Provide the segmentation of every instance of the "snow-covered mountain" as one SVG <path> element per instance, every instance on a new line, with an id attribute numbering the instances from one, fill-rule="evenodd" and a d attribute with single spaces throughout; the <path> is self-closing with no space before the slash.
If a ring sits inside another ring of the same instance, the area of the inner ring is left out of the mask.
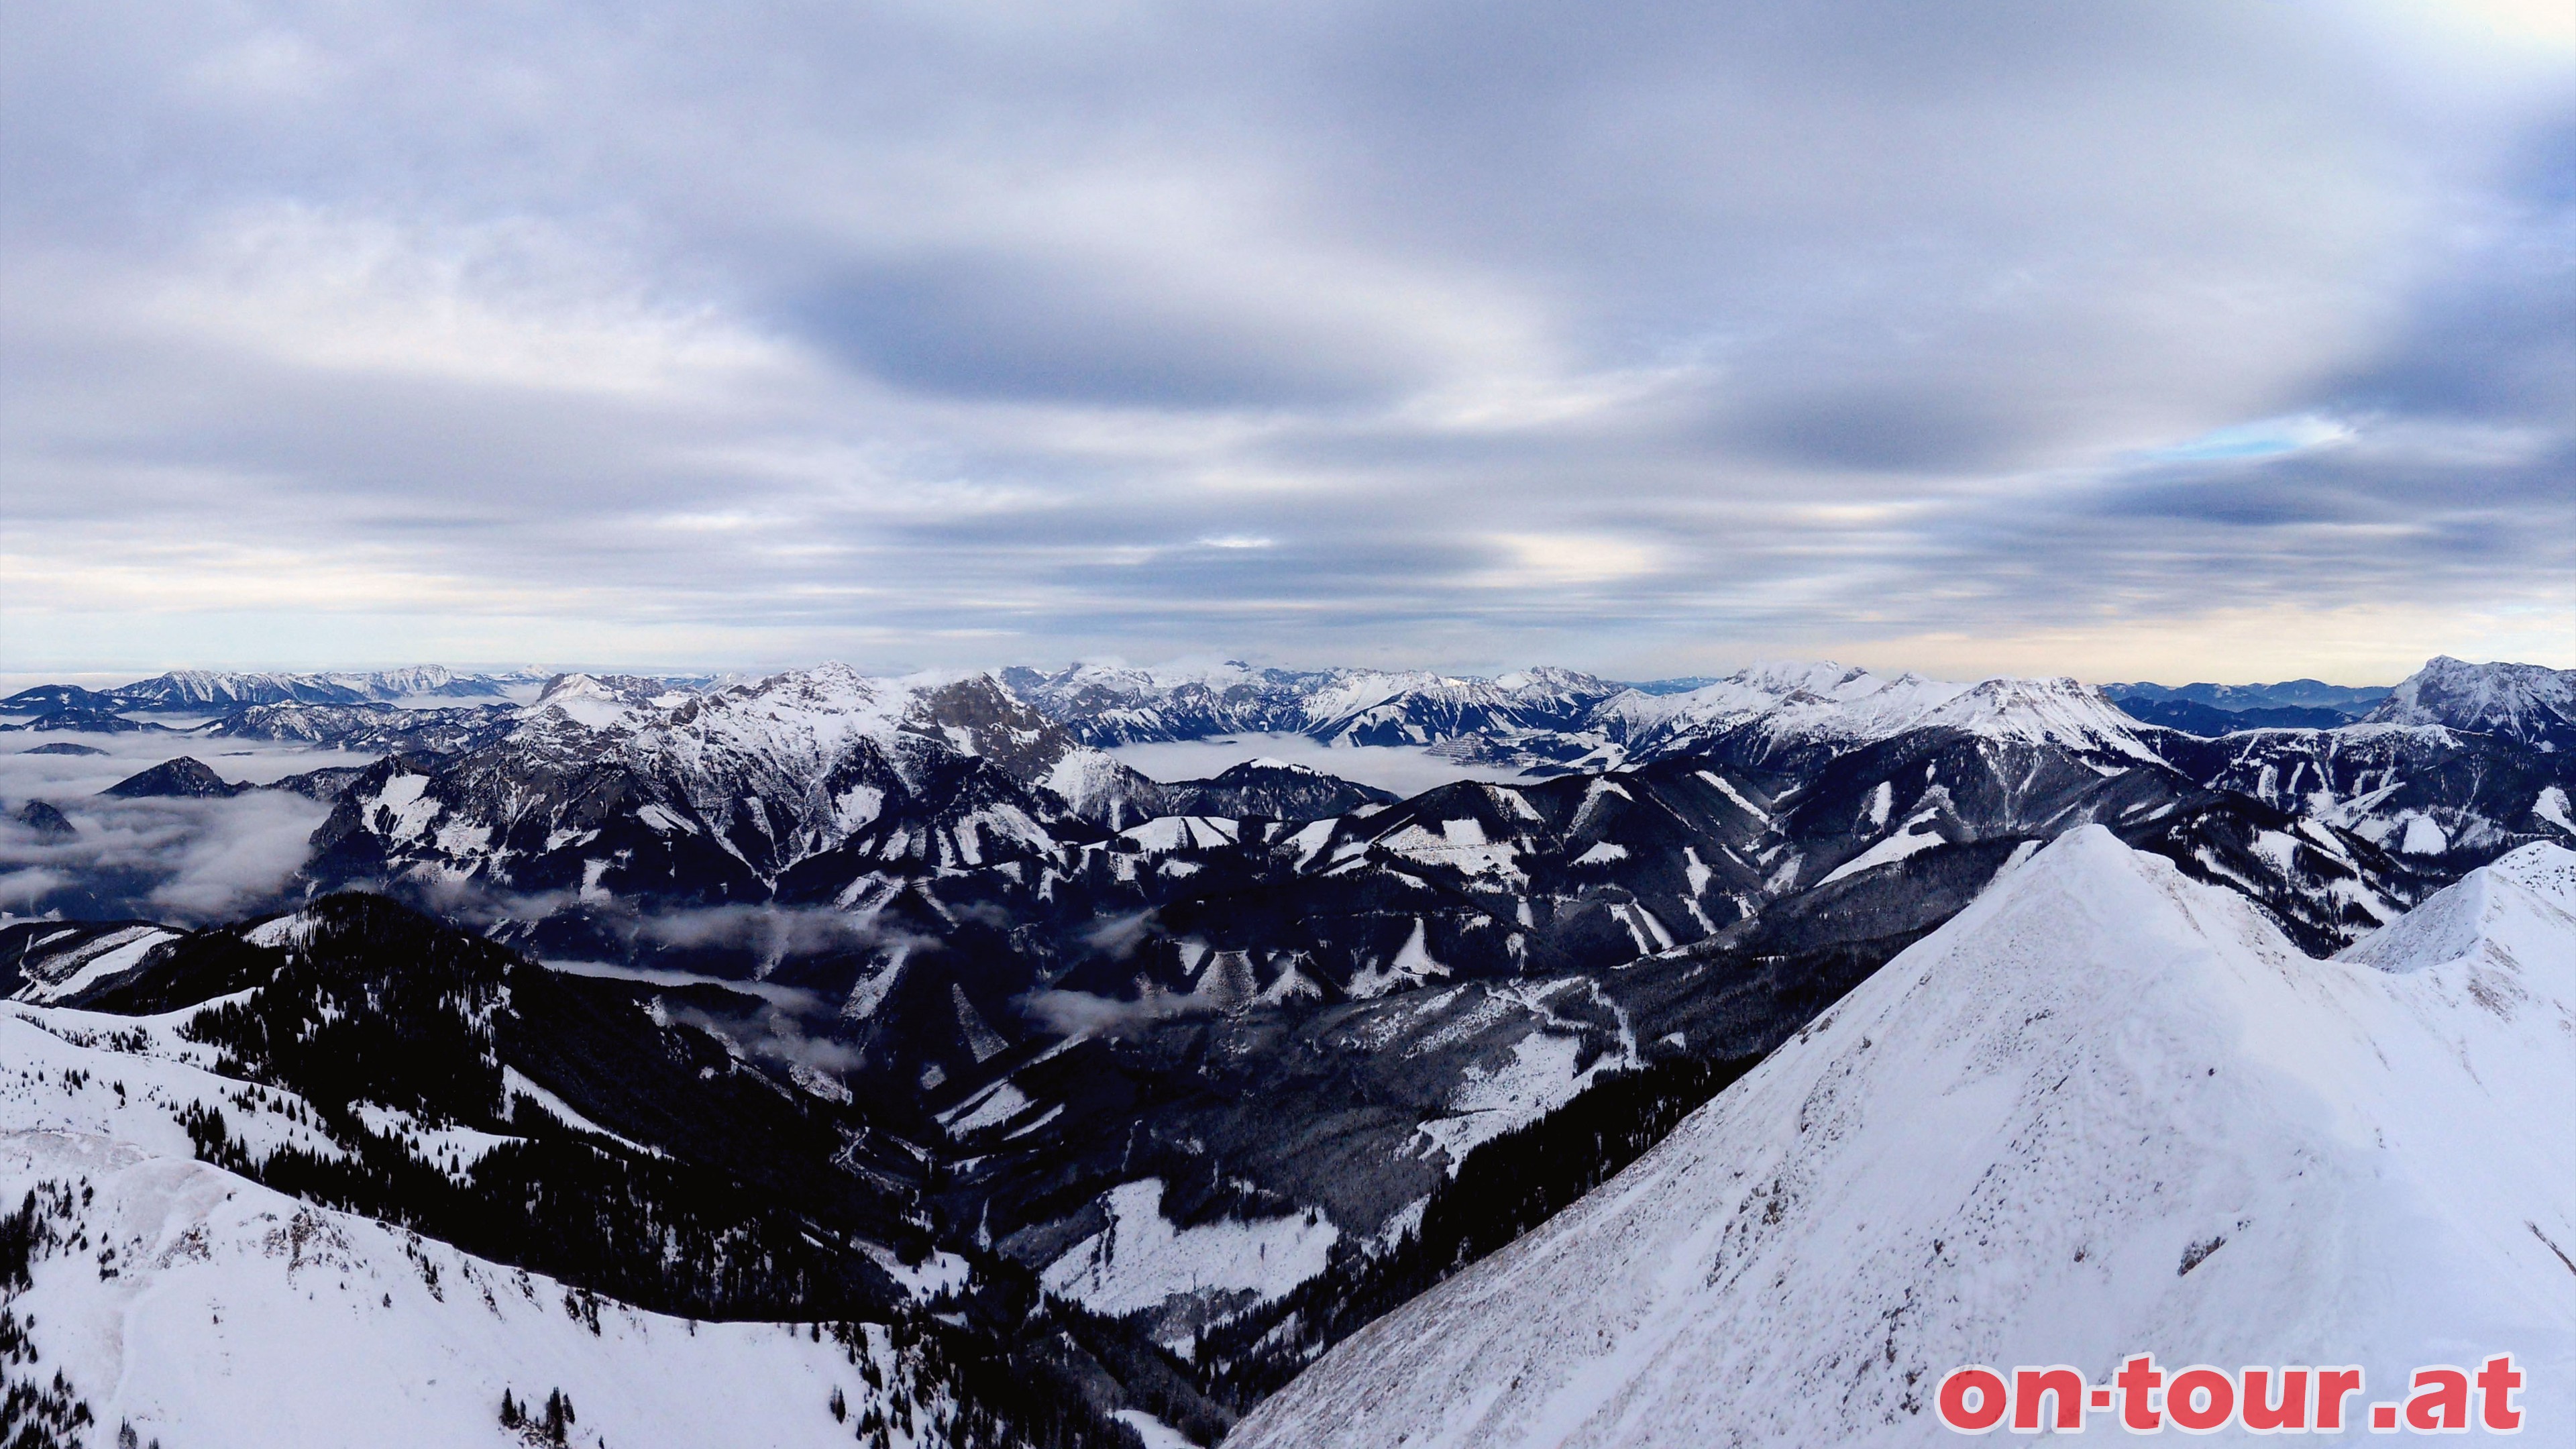
<path id="1" fill-rule="evenodd" d="M 109 690 L 123 708 L 140 711 L 220 713 L 251 706 L 290 703 L 342 705 L 389 701 L 418 696 L 501 698 L 512 685 L 527 683 L 525 677 L 460 674 L 441 666 L 423 665 L 381 671 L 304 673 L 177 670 Z"/>
<path id="2" fill-rule="evenodd" d="M 275 672 L 177 670 L 102 691 L 55 685 L 27 689 L 0 701 L 0 713 L 34 713 L 67 707 L 95 710 L 200 714 L 221 714 L 262 705 L 299 704 L 340 706 L 434 698 L 492 700 L 524 697 L 549 677 L 533 669 L 491 673 L 459 672 L 440 665 L 418 665 L 371 671 Z"/>
<path id="3" fill-rule="evenodd" d="M 144 711 L 218 713 L 253 705 L 293 702 L 353 705 L 369 698 L 355 683 L 321 674 L 176 670 L 148 679 L 136 681 L 111 692 L 125 709 Z"/>
<path id="4" fill-rule="evenodd" d="M 2445 656 L 2436 658 L 2402 683 L 2366 717 L 2366 722 L 2432 726 L 2496 734 L 2550 752 L 2576 749 L 2576 671 L 2505 663 L 2472 664 Z"/>
<path id="5" fill-rule="evenodd" d="M 1538 668 L 1508 673 L 1489 680 L 1450 677 L 1419 672 L 1350 674 L 1310 697 L 1307 708 L 1312 721 L 1303 732 L 1329 743 L 1356 745 L 1426 744 L 1469 735 L 1508 737 L 1518 733 L 1567 729 L 1579 726 L 1595 707 L 1623 691 L 1590 675 L 1560 669 Z"/>
<path id="6" fill-rule="evenodd" d="M 322 877 L 430 875 L 515 891 L 649 893 L 696 901 L 766 899 L 792 871 L 830 872 L 844 885 L 877 863 L 904 862 L 945 870 L 1051 859 L 1062 798 L 1031 793 L 1036 780 L 1058 780 L 1093 804 L 1133 773 L 1072 741 L 1013 700 L 987 676 L 878 680 L 832 665 L 698 695 L 659 693 L 656 683 L 566 675 L 501 740 L 444 765 L 417 767 L 389 761 L 352 793 L 316 840 Z"/>
<path id="7" fill-rule="evenodd" d="M 533 713 L 553 709 L 591 729 L 635 723 L 655 713 L 675 709 L 695 695 L 695 690 L 658 678 L 631 675 L 570 672 L 548 676 L 530 708 Z"/>
<path id="8" fill-rule="evenodd" d="M 1920 1444 L 1940 1436 L 1929 1403 L 1942 1374 L 1959 1364 L 2072 1364 L 2103 1383 L 2125 1355 L 2151 1351 L 2168 1363 L 2362 1364 L 2381 1398 L 2414 1366 L 2512 1350 L 2529 1369 L 2523 1404 L 2535 1424 L 2576 1423 L 2576 1154 L 2533 1148 L 2576 1093 L 2576 852 L 2530 845 L 2475 873 L 2338 960 L 2305 958 L 2247 904 L 2087 827 L 2041 851 L 1940 930 L 1896 959 L 1627 1171 L 1519 1242 L 1364 1330 L 1259 1409 L 1227 1442 L 1250 1449 L 1388 1444 L 1510 1446 Z"/>
<path id="9" fill-rule="evenodd" d="M 1145 668 L 1083 663 L 1053 673 L 1019 666 L 1004 670 L 999 678 L 1017 695 L 1088 743 L 1103 745 L 1206 738 L 1235 733 L 1293 732 L 1303 728 L 1308 718 L 1304 700 L 1326 685 L 1341 671 L 1286 671 L 1230 662 L 1214 666 Z"/>
<path id="10" fill-rule="evenodd" d="M 1649 695 L 1639 691 L 1623 695 L 1602 711 L 1603 718 L 1619 720 L 1632 735 L 1663 727 L 1677 734 L 1782 714 L 1794 714 L 1789 729 L 1810 720 L 1853 739 L 1894 731 L 1921 714 L 1964 693 L 1969 685 L 1930 680 L 1908 672 L 1889 677 L 1830 661 L 1793 661 L 1756 664 L 1680 694 Z"/>
<path id="11" fill-rule="evenodd" d="M 2152 758 L 2141 724 L 2097 690 L 2070 679 L 1994 678 L 1974 683 L 1931 680 L 1908 672 L 1888 677 L 1830 662 L 1757 665 L 1688 693 L 1654 696 L 1632 691 L 1606 702 L 1586 725 L 1604 744 L 1592 759 L 1641 761 L 1686 754 L 1711 754 L 1743 763 L 1809 764 L 1835 753 L 1918 730 L 1955 729 L 1989 739 L 2051 744 L 2113 756 Z"/>
<path id="12" fill-rule="evenodd" d="M 1101 745 L 1207 738 L 1231 733 L 1300 733 L 1341 745 L 1423 745 L 1456 738 L 1576 729 L 1595 707 L 1622 692 L 1621 687 L 1575 671 L 1542 667 L 1484 679 L 1415 671 L 1388 672 L 1359 670 L 1286 671 L 1231 662 L 1216 666 L 1145 669 L 1082 664 L 1054 673 L 1012 668 L 1001 675 L 1008 687 L 1086 742 Z"/>
<path id="13" fill-rule="evenodd" d="M 1163 783 L 1154 791 L 1132 783 L 1124 787 L 1149 816 L 1177 815 L 1300 822 L 1341 817 L 1377 805 L 1396 804 L 1396 795 L 1294 763 L 1270 759 L 1257 759 L 1237 764 L 1206 780 Z"/>
<path id="14" fill-rule="evenodd" d="M 2203 741 L 2161 740 L 2160 747 L 2177 768 L 2213 789 L 2242 794 L 2321 825 L 2343 829 L 2405 857 L 2429 861 L 2456 858 L 2483 861 L 2534 838 L 2576 844 L 2576 825 L 2566 802 L 2576 779 L 2569 754 L 2524 746 L 2507 738 L 2428 725 L 2360 724 L 2328 730 L 2289 729 L 2248 731 Z"/>

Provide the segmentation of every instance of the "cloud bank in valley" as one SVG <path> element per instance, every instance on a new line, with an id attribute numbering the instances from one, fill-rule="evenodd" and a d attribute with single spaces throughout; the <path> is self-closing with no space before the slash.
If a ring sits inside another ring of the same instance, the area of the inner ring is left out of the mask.
<path id="1" fill-rule="evenodd" d="M 700 8 L 199 6 L 23 8 L 0 22 L 0 645 L 11 668 L 461 657 L 983 663 L 1228 647 L 1288 662 L 1576 665 L 1667 674 L 1790 652 L 1926 666 L 2391 678 L 2435 650 L 2576 662 L 2571 462 L 2576 25 L 2547 5 L 1855 4 L 1758 5 Z"/>
<path id="2" fill-rule="evenodd" d="M 121 779 L 181 754 L 207 753 L 205 741 L 180 742 L 143 736 L 79 737 L 107 753 L 97 757 L 28 755 L 22 751 L 55 736 L 0 735 L 0 912 L 29 915 L 57 909 L 70 916 L 132 915 L 186 924 L 222 921 L 273 903 L 308 856 L 308 839 L 328 816 L 329 807 L 288 791 L 257 791 L 226 799 L 114 799 L 96 793 Z M 353 761 L 338 752 L 262 748 L 213 757 L 208 762 L 229 780 L 267 782 L 300 771 Z M 60 810 L 74 829 L 68 836 L 36 831 L 13 817 L 29 800 L 44 800 Z"/>

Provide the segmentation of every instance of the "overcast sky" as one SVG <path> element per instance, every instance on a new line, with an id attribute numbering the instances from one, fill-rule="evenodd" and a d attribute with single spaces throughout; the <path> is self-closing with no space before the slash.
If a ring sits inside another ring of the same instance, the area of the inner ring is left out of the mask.
<path id="1" fill-rule="evenodd" d="M 2563 0 L 1353 3 L 310 4 L 86 3 L 0 7 L 0 671 L 485 660 L 755 667 L 838 657 L 869 668 L 1230 654 L 1283 664 L 1574 665 L 1635 678 L 1798 655 L 1960 673 L 2390 682 L 2435 651 L 2576 666 L 2576 9 Z"/>

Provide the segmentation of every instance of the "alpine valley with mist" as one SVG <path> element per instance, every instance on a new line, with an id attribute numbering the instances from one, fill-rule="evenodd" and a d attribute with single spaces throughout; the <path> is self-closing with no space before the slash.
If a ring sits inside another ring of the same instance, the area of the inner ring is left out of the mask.
<path id="1" fill-rule="evenodd" d="M 1200 1445 L 1933 1442 L 1928 1386 L 1951 1365 L 2086 1352 L 2096 1380 L 2148 1339 L 2172 1362 L 2368 1362 L 2374 1375 L 2509 1346 L 2529 1371 L 2531 1412 L 2576 1423 L 2576 1151 L 2576 672 L 2438 658 L 2393 687 L 1947 682 L 1816 662 L 1633 685 L 1547 668 L 1483 679 L 1356 670 L 1080 667 L 877 677 L 832 664 L 758 678 L 552 673 L 171 674 L 112 689 L 39 685 L 0 702 L 0 1441 L 9 1444 Z M 2434 1267 L 2347 1293 L 2335 1287 L 2402 1242 Z"/>

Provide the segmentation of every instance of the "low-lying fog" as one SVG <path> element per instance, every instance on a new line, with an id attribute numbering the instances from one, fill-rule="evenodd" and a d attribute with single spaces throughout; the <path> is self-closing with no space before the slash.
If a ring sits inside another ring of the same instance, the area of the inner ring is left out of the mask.
<path id="1" fill-rule="evenodd" d="M 287 791 L 258 791 L 228 799 L 111 799 L 98 793 L 133 774 L 182 755 L 197 757 L 229 782 L 261 784 L 326 766 L 364 765 L 375 756 L 286 744 L 190 738 L 159 732 L 111 735 L 0 732 L 0 919 L 56 911 L 72 916 L 128 914 L 187 924 L 231 918 L 266 901 L 305 859 L 309 836 L 329 815 L 329 807 Z M 14 818 L 28 800 L 43 800 L 67 815 L 76 832 L 68 838 L 50 838 Z M 63 743 L 105 752 L 97 755 L 37 754 L 29 751 Z"/>

